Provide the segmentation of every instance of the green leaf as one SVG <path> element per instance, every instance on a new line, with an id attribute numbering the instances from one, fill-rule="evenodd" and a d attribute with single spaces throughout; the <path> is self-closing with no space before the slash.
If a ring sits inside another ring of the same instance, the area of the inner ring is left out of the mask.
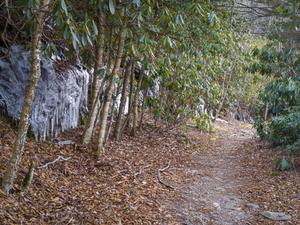
<path id="1" fill-rule="evenodd" d="M 86 33 L 89 37 L 91 35 L 90 31 L 87 25 L 85 23 L 84 29 L 85 28 Z"/>
<path id="2" fill-rule="evenodd" d="M 111 13 L 111 14 L 115 14 L 115 7 L 114 0 L 109 0 L 109 9 Z"/>
<path id="3" fill-rule="evenodd" d="M 149 56 L 153 59 L 155 58 L 155 56 L 153 52 L 151 47 L 149 45 L 148 47 L 147 45 L 146 50 Z"/>
<path id="4" fill-rule="evenodd" d="M 139 40 L 140 43 L 145 44 L 146 44 L 145 36 L 143 35 L 142 35 Z"/>
<path id="5" fill-rule="evenodd" d="M 177 15 L 176 18 L 176 24 L 179 25 L 184 25 L 184 21 L 182 15 Z"/>
<path id="6" fill-rule="evenodd" d="M 77 54 L 79 52 L 79 48 L 78 44 L 80 44 L 80 42 L 78 38 L 76 33 L 71 30 L 72 39 L 72 43 L 73 47 Z"/>
<path id="7" fill-rule="evenodd" d="M 78 54 L 79 51 L 77 43 L 74 38 L 73 40 L 72 38 L 72 42 L 73 48 Z"/>
<path id="8" fill-rule="evenodd" d="M 131 43 L 129 47 L 129 53 L 130 55 L 135 56 L 136 55 L 136 51 L 135 47 L 133 43 Z"/>
<path id="9" fill-rule="evenodd" d="M 68 12 L 66 4 L 64 0 L 61 0 L 61 9 L 63 9 L 63 10 L 67 16 Z"/>
<path id="10" fill-rule="evenodd" d="M 185 23 L 182 15 L 179 15 L 180 20 L 182 25 L 186 24 Z"/>
<path id="11" fill-rule="evenodd" d="M 141 5 L 141 1 L 139 0 L 133 0 L 133 4 L 134 4 L 138 7 L 142 6 Z"/>
<path id="12" fill-rule="evenodd" d="M 69 38 L 70 34 L 68 27 L 66 26 L 64 31 L 63 34 L 64 39 L 67 40 Z"/>
<path id="13" fill-rule="evenodd" d="M 179 14 L 178 16 L 177 14 L 176 19 L 176 23 L 177 25 L 180 24 Z"/>
<path id="14" fill-rule="evenodd" d="M 101 67 L 103 68 L 98 69 L 96 73 L 96 75 L 100 78 L 104 78 L 106 74 L 107 71 L 105 67 Z"/>
<path id="15" fill-rule="evenodd" d="M 55 0 L 53 4 L 52 11 L 52 12 L 54 16 L 58 11 L 59 7 L 59 0 Z"/>
<path id="16" fill-rule="evenodd" d="M 92 20 L 93 31 L 96 36 L 98 33 L 98 29 L 96 24 L 94 20 Z"/>
<path id="17" fill-rule="evenodd" d="M 85 36 L 89 44 L 89 45 L 93 46 L 93 43 L 91 39 L 90 40 L 90 35 L 89 37 L 86 33 Z"/>
<path id="18" fill-rule="evenodd" d="M 193 11 L 193 12 L 198 14 L 202 16 L 204 11 L 200 4 L 198 3 L 194 3 L 193 5 L 192 3 L 190 10 Z"/>
<path id="19" fill-rule="evenodd" d="M 81 37 L 81 42 L 83 46 L 86 46 L 87 44 L 87 40 L 85 36 L 83 34 Z"/>
<path id="20" fill-rule="evenodd" d="M 213 12 L 209 13 L 208 16 L 209 22 L 211 26 L 215 26 L 218 22 L 218 19 L 215 13 Z"/>

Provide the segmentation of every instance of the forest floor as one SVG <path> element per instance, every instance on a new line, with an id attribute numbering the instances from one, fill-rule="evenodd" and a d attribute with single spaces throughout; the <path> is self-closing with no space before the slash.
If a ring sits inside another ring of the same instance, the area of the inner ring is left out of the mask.
<path id="1" fill-rule="evenodd" d="M 98 224 L 164 224 L 168 225 L 177 224 L 195 225 L 206 224 L 300 224 L 300 171 L 299 158 L 295 158 L 296 170 L 278 173 L 275 168 L 276 160 L 285 156 L 285 151 L 272 149 L 268 143 L 260 141 L 249 124 L 234 122 L 217 122 L 213 134 L 201 133 L 191 125 L 171 130 L 146 124 L 136 137 L 125 136 L 121 142 L 109 141 L 104 154 L 96 161 L 92 156 L 92 145 L 80 145 L 81 127 L 63 135 L 54 142 L 37 142 L 31 139 L 26 143 L 24 158 L 14 193 L 8 196 L 0 192 L 0 225 L 17 224 Z M 4 172 L 15 133 L 7 123 L 0 121 L 0 175 Z M 20 191 L 23 178 L 28 168 L 30 157 L 34 159 L 38 167 L 58 158 L 60 155 L 68 160 L 58 161 L 43 168 L 36 169 L 31 189 L 25 193 Z M 290 215 L 292 219 L 280 223 L 262 217 L 258 212 L 265 211 L 284 212 Z M 62 142 L 70 139 L 75 143 Z M 259 206 L 253 208 L 251 204 Z"/>

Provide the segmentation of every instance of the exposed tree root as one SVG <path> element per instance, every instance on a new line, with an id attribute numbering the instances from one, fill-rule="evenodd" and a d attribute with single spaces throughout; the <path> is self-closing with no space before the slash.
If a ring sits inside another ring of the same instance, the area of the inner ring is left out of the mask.
<path id="1" fill-rule="evenodd" d="M 37 167 L 38 169 L 47 168 L 48 166 L 53 164 L 59 161 L 66 161 L 70 159 L 72 157 L 65 158 L 62 156 L 57 156 L 59 157 L 54 160 L 49 162 L 48 162 L 45 164 L 41 166 Z"/>
<path id="2" fill-rule="evenodd" d="M 175 187 L 174 187 L 169 184 L 168 184 L 161 179 L 161 172 L 163 172 L 169 168 L 170 166 L 170 160 L 168 164 L 166 167 L 165 167 L 161 169 L 158 169 L 157 172 L 157 178 L 160 184 L 161 184 L 167 188 L 171 189 L 175 189 Z"/>

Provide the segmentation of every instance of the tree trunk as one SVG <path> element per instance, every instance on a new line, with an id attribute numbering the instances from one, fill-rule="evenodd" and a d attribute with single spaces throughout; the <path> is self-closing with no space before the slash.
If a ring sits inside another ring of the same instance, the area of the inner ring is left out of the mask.
<path id="1" fill-rule="evenodd" d="M 225 72 L 222 84 L 222 95 L 221 100 L 216 110 L 216 114 L 214 119 L 213 117 L 213 122 L 215 122 L 218 117 L 220 112 L 222 109 L 225 99 L 225 86 L 226 78 L 226 74 Z"/>
<path id="2" fill-rule="evenodd" d="M 269 103 L 267 102 L 265 106 L 264 120 L 266 121 L 268 117 L 269 107 Z"/>
<path id="3" fill-rule="evenodd" d="M 214 119 L 213 120 L 214 123 L 218 117 L 223 107 L 225 100 L 227 96 L 227 92 L 226 92 L 229 88 L 230 83 L 231 79 L 232 73 L 230 73 L 229 76 L 227 85 L 225 87 L 226 79 L 226 75 L 225 73 L 222 85 L 222 98 L 220 103 L 216 111 L 216 114 Z"/>
<path id="4" fill-rule="evenodd" d="M 98 97 L 98 93 L 101 91 L 99 85 L 100 87 L 100 80 L 98 76 L 99 69 L 103 66 L 104 41 L 103 22 L 103 16 L 101 15 L 99 16 L 98 27 L 98 32 L 96 52 L 95 56 L 96 56 L 93 75 L 92 93 L 91 97 L 92 101 L 92 106 L 89 112 L 88 118 L 83 136 L 83 143 L 86 144 L 90 143 L 91 139 L 97 114 L 97 110 L 99 106 Z M 104 83 L 104 78 L 103 81 Z"/>
<path id="5" fill-rule="evenodd" d="M 132 105 L 133 99 L 133 89 L 134 73 L 134 66 L 133 62 L 132 62 L 130 78 L 130 84 L 129 97 L 128 112 L 126 120 L 126 124 L 124 124 L 124 128 L 122 129 L 123 131 L 125 127 L 130 128 L 131 121 L 132 107 L 133 103 Z"/>
<path id="6" fill-rule="evenodd" d="M 28 191 L 32 182 L 34 174 L 35 168 L 35 161 L 31 159 L 29 169 L 24 179 L 23 184 L 23 191 Z"/>
<path id="7" fill-rule="evenodd" d="M 97 97 L 96 108 L 94 109 L 95 111 L 95 115 L 94 124 L 91 126 L 93 126 L 91 138 L 95 133 L 96 125 L 97 125 L 99 118 L 100 113 L 102 108 L 101 106 L 101 102 L 100 97 L 103 92 L 105 85 L 105 84 L 107 80 L 107 76 L 105 76 L 102 81 L 101 84 L 100 88 L 99 89 Z"/>
<path id="8" fill-rule="evenodd" d="M 142 109 L 141 114 L 139 125 L 139 129 L 141 129 L 143 121 L 144 116 L 144 112 L 145 108 L 144 110 L 145 106 L 145 98 L 147 97 L 148 91 L 149 90 L 146 90 L 143 97 Z"/>
<path id="9" fill-rule="evenodd" d="M 98 20 L 98 34 L 96 43 L 95 60 L 94 70 L 93 77 L 92 90 L 91 99 L 92 105 L 95 102 L 97 94 L 99 90 L 100 83 L 99 74 L 99 70 L 103 64 L 104 44 L 104 37 L 103 26 L 104 20 L 103 15 L 100 14 Z"/>
<path id="10" fill-rule="evenodd" d="M 166 95 L 165 91 L 166 92 L 163 82 L 161 82 L 159 88 L 159 107 L 160 111 L 159 113 L 154 113 L 155 125 L 156 126 L 159 120 L 160 122 L 162 115 L 162 114 L 165 108 L 166 108 L 165 105 L 166 107 L 165 101 Z M 155 112 L 155 110 L 153 111 Z"/>
<path id="11" fill-rule="evenodd" d="M 144 74 L 144 68 L 142 67 L 139 78 L 135 94 L 133 101 L 133 117 L 131 133 L 132 136 L 135 136 L 136 132 L 138 116 L 138 104 L 139 94 L 141 87 L 142 82 Z"/>
<path id="12" fill-rule="evenodd" d="M 105 135 L 106 130 L 108 113 L 114 85 L 113 84 L 114 80 L 118 73 L 120 66 L 122 58 L 124 46 L 125 38 L 125 33 L 123 29 L 121 29 L 119 36 L 118 48 L 114 66 L 113 70 L 111 74 L 110 81 L 105 94 L 103 105 L 101 113 L 101 117 L 99 123 L 100 123 L 100 127 L 98 140 L 96 154 L 97 156 L 101 155 L 99 154 L 104 151 L 104 147 Z"/>
<path id="13" fill-rule="evenodd" d="M 114 27 L 111 26 L 108 32 L 109 32 L 109 42 L 108 47 L 107 62 L 106 60 L 107 65 L 107 69 L 110 73 L 111 70 L 112 65 L 113 67 L 113 55 L 114 51 L 113 47 L 114 43 L 113 44 L 114 40 L 113 39 Z"/>
<path id="14" fill-rule="evenodd" d="M 11 159 L 2 181 L 2 188 L 7 194 L 12 189 L 14 181 L 17 175 L 17 173 L 22 157 L 28 129 L 29 125 L 29 120 L 32 106 L 35 94 L 36 86 L 38 79 L 40 75 L 40 59 L 41 37 L 43 28 L 45 13 L 47 11 L 48 5 L 50 0 L 42 0 L 40 4 L 40 8 L 36 18 L 35 24 L 35 28 L 32 36 L 31 47 L 31 63 L 30 76 L 26 87 L 26 91 L 22 110 L 18 127 L 18 132 L 13 147 L 13 151 Z"/>
<path id="15" fill-rule="evenodd" d="M 113 122 L 113 120 L 116 108 L 116 102 L 118 101 L 116 101 L 119 94 L 120 93 L 121 85 L 118 85 L 115 96 L 113 96 L 113 101 L 110 112 L 111 118 L 107 126 L 107 130 L 105 136 L 105 140 L 104 144 L 106 143 L 109 137 L 109 133 L 110 134 Z"/>
<path id="16" fill-rule="evenodd" d="M 114 133 L 114 137 L 115 137 L 117 141 L 119 141 L 121 136 L 122 120 L 126 104 L 127 92 L 127 88 L 129 80 L 129 77 L 131 73 L 132 67 L 132 61 L 130 60 L 126 69 L 125 75 L 124 75 L 122 91 L 120 102 L 119 110 L 116 122 Z"/>

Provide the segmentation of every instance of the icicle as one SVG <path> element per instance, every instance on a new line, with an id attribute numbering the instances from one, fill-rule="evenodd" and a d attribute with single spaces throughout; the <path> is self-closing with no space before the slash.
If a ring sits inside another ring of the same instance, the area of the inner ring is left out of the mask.
<path id="1" fill-rule="evenodd" d="M 53 65 L 53 60 L 42 58 L 41 65 L 41 76 L 37 85 L 36 94 L 30 120 L 31 127 L 36 139 L 43 140 L 56 137 L 61 132 L 78 126 L 80 114 L 87 112 L 88 96 L 89 75 L 88 71 L 81 66 L 75 66 L 62 73 L 56 74 Z M 26 82 L 29 75 L 30 61 L 29 63 L 30 56 L 29 52 L 25 51 L 19 46 L 11 47 L 8 61 L 0 60 L 0 98 L 3 106 L 4 104 L 8 113 L 13 119 L 18 119 L 22 108 L 24 98 Z"/>

